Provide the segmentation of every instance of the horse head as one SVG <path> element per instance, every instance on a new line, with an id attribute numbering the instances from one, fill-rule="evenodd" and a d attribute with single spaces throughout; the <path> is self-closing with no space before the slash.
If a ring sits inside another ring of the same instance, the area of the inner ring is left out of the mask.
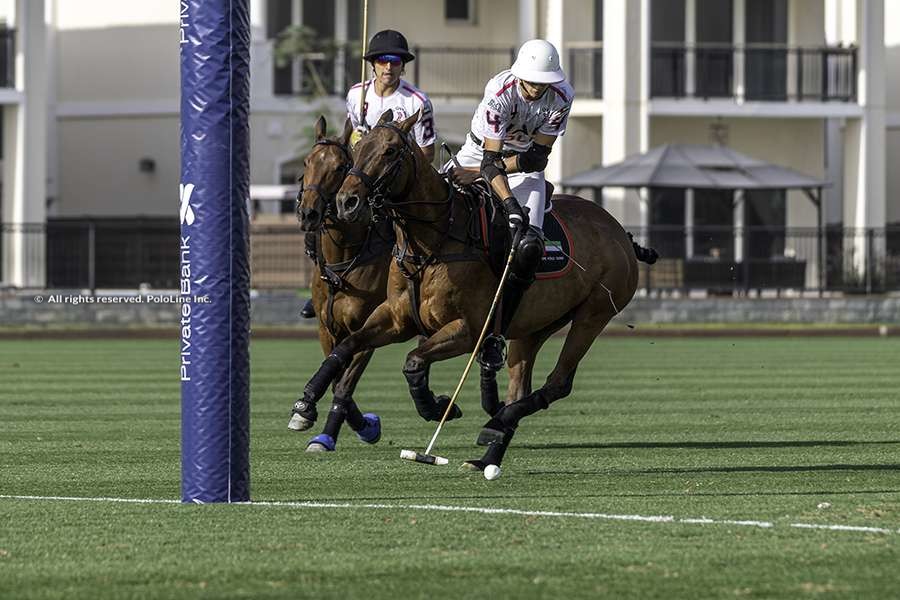
<path id="1" fill-rule="evenodd" d="M 353 162 L 349 147 L 349 140 L 352 130 L 349 119 L 345 123 L 343 133 L 337 138 L 326 138 L 326 122 L 324 117 L 320 115 L 315 125 L 316 142 L 304 161 L 304 171 L 299 180 L 300 188 L 297 198 L 297 217 L 302 231 L 314 231 L 320 227 L 329 208 L 329 203 L 333 202 L 336 193 Z"/>
<path id="2" fill-rule="evenodd" d="M 367 210 L 378 207 L 384 202 L 404 196 L 416 179 L 417 156 L 409 132 L 420 116 L 421 111 L 402 121 L 394 123 L 392 110 L 388 110 L 381 117 L 377 125 L 358 142 L 354 152 L 356 159 L 336 197 L 337 214 L 339 219 L 350 222 L 358 220 Z"/>

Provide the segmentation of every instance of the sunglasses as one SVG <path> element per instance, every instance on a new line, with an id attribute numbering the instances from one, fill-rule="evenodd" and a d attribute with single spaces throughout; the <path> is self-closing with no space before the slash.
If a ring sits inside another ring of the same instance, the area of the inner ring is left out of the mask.
<path id="1" fill-rule="evenodd" d="M 395 66 L 402 65 L 402 60 L 399 56 L 393 55 L 383 55 L 375 58 L 375 63 L 384 65 L 385 64 L 390 64 Z"/>

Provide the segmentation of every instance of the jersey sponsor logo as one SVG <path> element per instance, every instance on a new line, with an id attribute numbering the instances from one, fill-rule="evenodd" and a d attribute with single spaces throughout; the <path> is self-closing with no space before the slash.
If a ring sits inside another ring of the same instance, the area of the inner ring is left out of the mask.
<path id="1" fill-rule="evenodd" d="M 499 112 L 502 111 L 502 105 L 498 99 L 494 98 L 490 98 L 487 103 L 488 107 L 489 107 Z"/>

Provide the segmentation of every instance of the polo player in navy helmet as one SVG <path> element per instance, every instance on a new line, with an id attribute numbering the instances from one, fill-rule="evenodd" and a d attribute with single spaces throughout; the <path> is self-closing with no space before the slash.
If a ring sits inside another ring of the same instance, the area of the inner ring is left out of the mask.
<path id="1" fill-rule="evenodd" d="M 436 135 L 432 103 L 423 92 L 402 78 L 406 64 L 414 60 L 415 56 L 410 52 L 407 40 L 399 31 L 387 29 L 373 35 L 363 59 L 371 63 L 374 73 L 371 79 L 353 86 L 347 93 L 346 102 L 348 116 L 354 129 L 351 146 L 366 132 L 376 125 L 381 116 L 388 110 L 392 110 L 395 121 L 400 121 L 422 111 L 421 117 L 413 129 L 415 140 L 429 162 L 433 161 Z M 306 252 L 312 259 L 316 260 L 316 234 L 306 233 Z M 311 318 L 316 315 L 310 298 L 301 311 L 301 317 Z M 366 86 L 364 106 L 360 109 L 362 85 Z"/>

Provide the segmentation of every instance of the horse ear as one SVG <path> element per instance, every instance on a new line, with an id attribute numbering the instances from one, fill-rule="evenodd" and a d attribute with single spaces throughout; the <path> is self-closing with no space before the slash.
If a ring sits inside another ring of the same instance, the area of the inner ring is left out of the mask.
<path id="1" fill-rule="evenodd" d="M 398 124 L 401 130 L 405 133 L 409 133 L 414 124 L 419 120 L 422 114 L 422 109 L 420 108 L 415 114 L 402 121 Z"/>
<path id="2" fill-rule="evenodd" d="M 341 144 L 346 146 L 349 142 L 353 131 L 353 127 L 351 122 L 348 117 L 345 121 L 344 128 L 339 140 Z"/>
<path id="3" fill-rule="evenodd" d="M 392 110 L 388 108 L 388 110 L 384 112 L 378 120 L 378 124 L 383 124 L 394 120 L 394 115 Z"/>
<path id="4" fill-rule="evenodd" d="M 324 116 L 320 115 L 315 124 L 315 130 L 316 140 L 319 141 L 325 138 L 327 124 Z"/>

